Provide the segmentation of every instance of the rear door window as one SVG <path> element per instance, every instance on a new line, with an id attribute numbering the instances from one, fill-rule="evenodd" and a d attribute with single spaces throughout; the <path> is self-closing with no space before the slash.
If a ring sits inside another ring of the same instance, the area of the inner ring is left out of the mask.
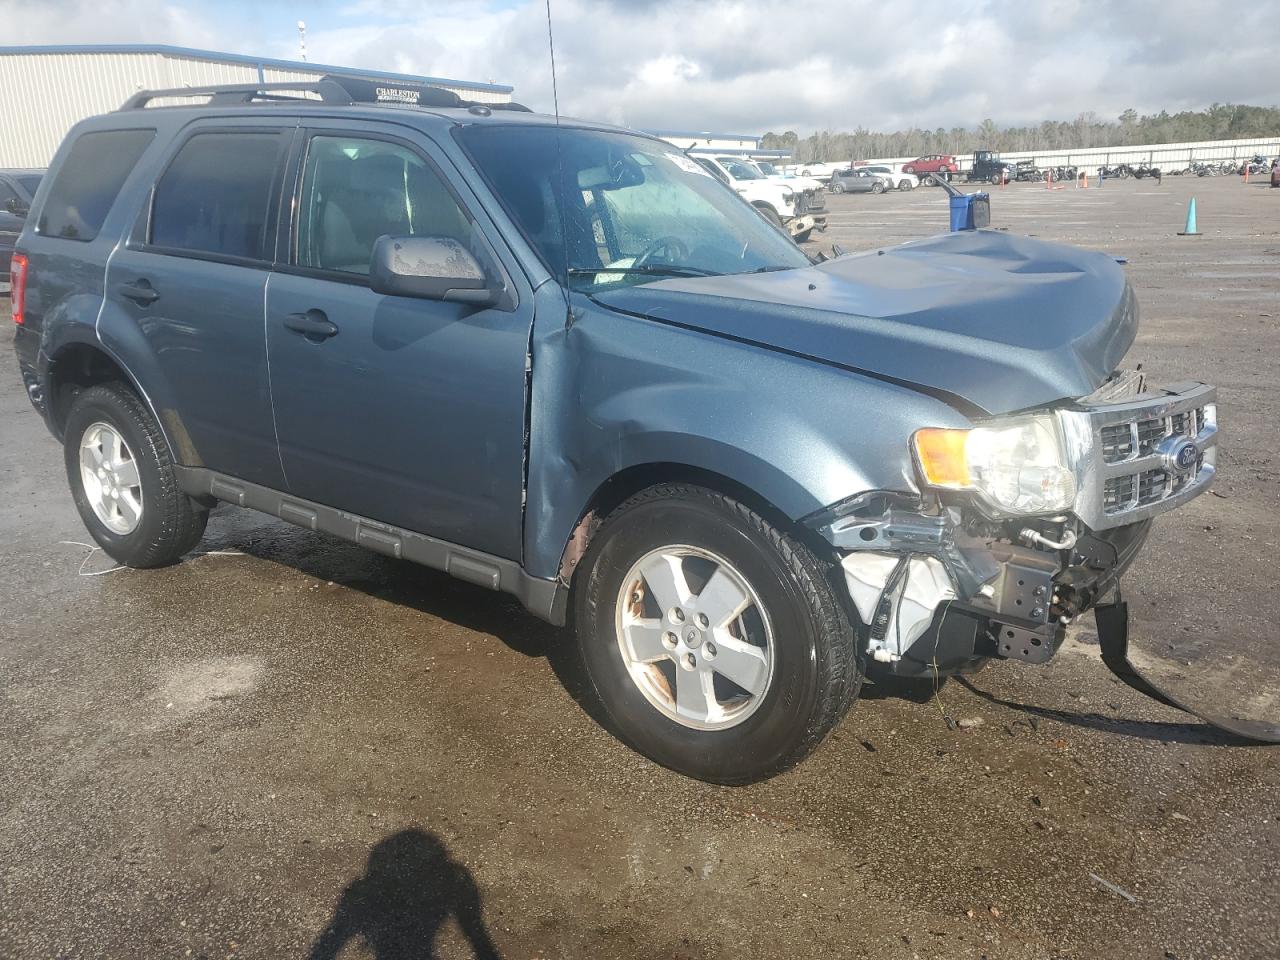
<path id="1" fill-rule="evenodd" d="M 274 229 L 273 200 L 287 139 L 282 131 L 212 132 L 194 134 L 179 150 L 155 186 L 148 241 L 151 246 L 167 250 L 243 260 L 264 261 L 272 259 Z"/>
<path id="2" fill-rule="evenodd" d="M 126 178 L 155 135 L 155 131 L 134 129 L 84 133 L 75 141 L 56 175 L 36 225 L 36 232 L 48 236 L 89 242 L 97 235 Z"/>

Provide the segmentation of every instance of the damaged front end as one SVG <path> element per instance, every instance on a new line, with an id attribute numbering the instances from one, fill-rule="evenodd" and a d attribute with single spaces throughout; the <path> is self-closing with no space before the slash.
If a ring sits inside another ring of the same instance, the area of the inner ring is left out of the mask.
<path id="1" fill-rule="evenodd" d="M 922 494 L 876 491 L 859 495 L 808 520 L 839 553 L 850 597 L 867 629 L 867 656 L 893 673 L 915 677 L 965 672 L 991 656 L 1043 664 L 1061 646 L 1067 625 L 1111 593 L 1145 541 L 1152 517 L 1206 491 L 1214 475 L 1217 426 L 1214 388 L 1195 383 L 1148 391 L 1139 373 L 1117 373 L 1091 396 L 1055 409 L 976 423 L 971 430 L 919 430 L 911 441 Z"/>
<path id="2" fill-rule="evenodd" d="M 994 523 L 975 511 L 917 500 L 912 510 L 904 500 L 879 493 L 862 499 L 820 527 L 822 534 L 843 553 L 841 564 L 851 599 L 867 629 L 867 655 L 892 673 L 905 676 L 932 676 L 966 672 L 985 659 L 995 657 L 1042 663 L 1050 659 L 1061 645 L 1068 624 L 1108 593 L 1118 582 L 1147 537 L 1149 520 L 1095 534 L 1069 517 Z"/>

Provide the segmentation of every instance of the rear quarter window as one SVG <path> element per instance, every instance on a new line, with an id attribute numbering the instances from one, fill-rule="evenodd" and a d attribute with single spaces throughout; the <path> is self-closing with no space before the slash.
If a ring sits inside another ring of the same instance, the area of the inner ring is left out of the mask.
<path id="1" fill-rule="evenodd" d="M 89 242 L 96 237 L 125 180 L 155 135 L 155 130 L 135 130 L 87 132 L 78 137 L 55 175 L 35 228 L 37 233 L 52 237 Z"/>

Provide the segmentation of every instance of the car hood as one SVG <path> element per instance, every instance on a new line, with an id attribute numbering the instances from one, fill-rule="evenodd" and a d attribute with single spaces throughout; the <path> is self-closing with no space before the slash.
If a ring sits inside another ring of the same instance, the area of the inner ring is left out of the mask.
<path id="1" fill-rule="evenodd" d="M 1138 309 L 1122 269 L 1107 255 L 991 230 L 957 232 L 868 253 L 840 257 L 809 268 L 763 273 L 669 280 L 597 292 L 594 299 L 614 309 L 791 352 L 906 384 L 996 414 L 1023 410 L 1089 394 L 1116 368 L 1136 337 Z"/>

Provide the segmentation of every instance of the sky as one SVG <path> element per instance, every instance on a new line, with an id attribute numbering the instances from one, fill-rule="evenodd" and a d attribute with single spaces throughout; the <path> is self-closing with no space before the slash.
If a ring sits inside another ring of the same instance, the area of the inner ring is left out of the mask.
<path id="1" fill-rule="evenodd" d="M 764 132 L 974 126 L 989 117 L 1002 126 L 1071 119 L 1084 112 L 1112 120 L 1130 106 L 1142 113 L 1202 108 L 1216 101 L 1273 105 L 1280 101 L 1280 21 L 1274 4 L 1198 0 L 949 0 L 942 4 L 852 0 L 550 0 L 561 113 L 651 129 L 759 134 Z M 316 62 L 513 85 L 517 99 L 540 111 L 553 108 L 546 0 L 321 0 L 307 4 L 274 0 L 0 0 L 0 44 L 164 43 L 297 60 L 299 18 L 307 23 L 307 58 Z"/>

